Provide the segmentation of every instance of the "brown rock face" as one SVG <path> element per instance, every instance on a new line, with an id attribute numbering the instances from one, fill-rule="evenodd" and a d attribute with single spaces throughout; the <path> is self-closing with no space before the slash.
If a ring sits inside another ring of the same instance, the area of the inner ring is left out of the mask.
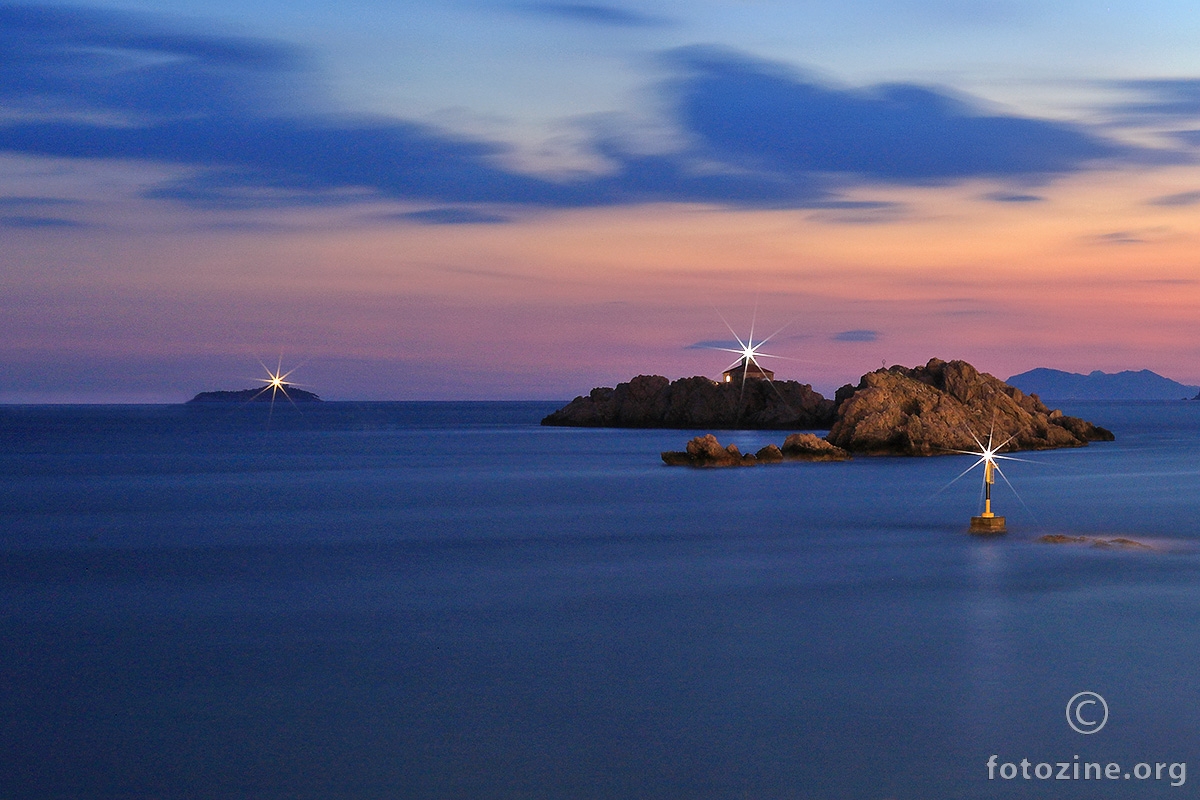
<path id="1" fill-rule="evenodd" d="M 777 463 L 784 460 L 784 456 L 779 447 L 773 444 L 768 444 L 758 450 L 755 455 L 759 463 Z"/>
<path id="2" fill-rule="evenodd" d="M 728 466 L 746 466 L 781 463 L 786 460 L 825 461 L 847 460 L 850 456 L 847 452 L 810 433 L 788 435 L 782 450 L 774 444 L 767 444 L 753 455 L 740 453 L 736 445 L 721 446 L 715 436 L 711 434 L 696 437 L 689 441 L 685 451 L 669 451 L 661 453 L 664 463 L 671 466 L 715 467 Z"/>
<path id="3" fill-rule="evenodd" d="M 1088 442 L 1112 440 L 1112 433 L 1085 421 L 1050 410 L 1035 396 L 1029 396 L 962 361 L 945 362 L 934 358 L 924 366 L 910 369 L 899 366 L 866 374 L 856 388 L 839 390 L 838 418 L 827 437 L 829 442 L 851 452 L 869 454 L 932 455 L 957 450 L 977 451 L 976 436 L 985 443 L 990 433 L 995 444 L 1009 440 L 1004 450 L 1060 448 L 1082 446 Z"/>
<path id="4" fill-rule="evenodd" d="M 785 458 L 795 460 L 818 461 L 841 461 L 850 459 L 850 455 L 845 449 L 835 446 L 828 441 L 810 433 L 795 433 L 786 437 L 781 454 Z"/>
<path id="5" fill-rule="evenodd" d="M 744 386 L 739 382 L 718 383 L 704 377 L 692 377 L 669 382 L 665 377 L 641 375 L 614 388 L 596 388 L 587 396 L 581 396 L 541 421 L 543 425 L 595 427 L 768 429 L 827 429 L 834 421 L 834 403 L 805 385 L 792 381 L 746 380 Z"/>
<path id="6" fill-rule="evenodd" d="M 736 445 L 731 444 L 723 448 L 713 434 L 696 437 L 689 441 L 684 452 L 668 451 L 661 454 L 664 463 L 671 466 L 715 467 L 722 466 L 752 466 L 758 464 L 758 459 L 752 454 L 741 454 Z"/>

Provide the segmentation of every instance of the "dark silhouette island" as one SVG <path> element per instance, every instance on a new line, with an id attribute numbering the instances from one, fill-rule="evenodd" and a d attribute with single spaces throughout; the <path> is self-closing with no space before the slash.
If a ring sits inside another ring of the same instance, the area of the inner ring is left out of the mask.
<path id="1" fill-rule="evenodd" d="M 283 384 L 278 387 L 267 386 L 262 388 L 255 388 L 236 391 L 216 391 L 200 392 L 187 403 L 238 403 L 259 402 L 268 403 L 275 400 L 299 403 L 316 402 L 322 402 L 320 397 L 314 393 L 299 389 L 287 384 Z"/>
<path id="2" fill-rule="evenodd" d="M 756 377 L 753 371 L 746 377 L 730 372 L 723 383 L 700 376 L 670 381 L 663 376 L 641 375 L 616 386 L 595 388 L 586 396 L 577 397 L 566 406 L 544 418 L 541 424 L 549 426 L 699 429 L 700 428 L 798 430 L 830 428 L 836 418 L 834 403 L 813 390 L 810 385 L 789 381 L 773 381 Z"/>

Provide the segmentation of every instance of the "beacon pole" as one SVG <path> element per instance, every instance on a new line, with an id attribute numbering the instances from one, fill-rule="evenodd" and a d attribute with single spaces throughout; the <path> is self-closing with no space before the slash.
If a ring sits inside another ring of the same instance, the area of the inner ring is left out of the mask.
<path id="1" fill-rule="evenodd" d="M 985 509 L 983 515 L 985 517 L 992 517 L 994 516 L 991 510 L 991 488 L 994 483 L 994 462 L 988 458 L 985 464 L 984 477 L 985 499 Z"/>
<path id="2" fill-rule="evenodd" d="M 985 507 L 982 515 L 972 517 L 969 528 L 970 533 L 983 534 L 1001 534 L 1006 532 L 1006 521 L 1005 517 L 993 515 L 991 504 L 991 489 L 995 479 L 995 463 L 992 458 L 985 456 L 984 461 L 984 479 Z"/>

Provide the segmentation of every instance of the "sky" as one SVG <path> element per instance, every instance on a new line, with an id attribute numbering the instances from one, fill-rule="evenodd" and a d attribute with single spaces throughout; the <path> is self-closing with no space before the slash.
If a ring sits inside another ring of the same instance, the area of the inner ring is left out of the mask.
<path id="1" fill-rule="evenodd" d="M 0 7 L 0 402 L 180 402 L 203 390 L 249 388 L 279 363 L 296 384 L 333 400 L 565 399 L 642 374 L 719 376 L 734 357 L 718 349 L 754 334 L 779 378 L 802 381 L 827 394 L 880 366 L 962 358 L 1001 378 L 1040 366 L 1077 372 L 1149 369 L 1188 384 L 1200 384 L 1200 15 L 1192 2 L 951 0 L 520 2 L 509 0 L 136 1 Z"/>

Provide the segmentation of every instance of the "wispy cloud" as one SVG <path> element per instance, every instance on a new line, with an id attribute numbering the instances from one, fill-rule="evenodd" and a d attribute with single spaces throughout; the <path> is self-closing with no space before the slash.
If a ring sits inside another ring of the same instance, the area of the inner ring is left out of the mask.
<path id="1" fill-rule="evenodd" d="M 29 230 L 34 229 L 70 229 L 86 227 L 84 223 L 74 220 L 64 218 L 21 215 L 0 216 L 0 228 L 21 229 Z"/>
<path id="2" fill-rule="evenodd" d="M 301 49 L 275 41 L 184 33 L 152 18 L 109 11 L 29 5 L 0 5 L 0 96 L 10 110 L 19 109 L 48 116 L 68 116 L 91 112 L 130 122 L 200 115 L 240 115 L 260 113 L 278 102 L 296 103 L 311 86 L 293 78 L 306 72 L 306 56 Z"/>
<path id="3" fill-rule="evenodd" d="M 984 194 L 985 199 L 995 202 L 1016 204 L 1041 202 L 1045 200 L 1043 196 L 1025 193 L 995 192 Z"/>
<path id="4" fill-rule="evenodd" d="M 1135 99 L 1116 104 L 1110 109 L 1130 121 L 1165 120 L 1173 118 L 1192 118 L 1200 116 L 1200 79 L 1192 78 L 1162 79 L 1119 81 L 1108 84 L 1115 88 L 1132 93 Z"/>
<path id="5" fill-rule="evenodd" d="M 388 216 L 388 218 L 437 225 L 490 224 L 509 222 L 510 218 L 505 216 L 468 207 L 446 207 L 400 213 Z"/>
<path id="6" fill-rule="evenodd" d="M 684 349 L 692 350 L 698 349 L 742 350 L 742 344 L 734 340 L 703 340 L 687 345 Z"/>
<path id="7" fill-rule="evenodd" d="M 71 199 L 36 196 L 2 196 L 0 200 L 0 208 L 32 208 L 54 206 L 79 205 L 79 201 Z"/>
<path id="8" fill-rule="evenodd" d="M 515 6 L 518 10 L 528 13 L 550 18 L 591 25 L 625 27 L 659 27 L 671 24 L 667 18 L 648 15 L 616 6 L 598 4 L 576 3 L 534 2 L 536 3 L 520 3 Z"/>
<path id="9" fill-rule="evenodd" d="M 868 329 L 856 329 L 841 332 L 830 337 L 832 341 L 843 342 L 873 342 L 878 340 L 882 336 L 880 331 Z"/>
<path id="10" fill-rule="evenodd" d="M 1157 197 L 1147 201 L 1149 205 L 1169 207 L 1189 206 L 1200 204 L 1200 191 L 1191 191 Z"/>
<path id="11" fill-rule="evenodd" d="M 1200 130 L 1183 130 L 1181 131 L 1176 131 L 1171 134 L 1172 137 L 1190 147 L 1200 147 Z"/>
<path id="12" fill-rule="evenodd" d="M 1144 244 L 1147 240 L 1137 233 L 1129 231 L 1115 231 L 1103 234 L 1100 234 L 1090 237 L 1093 242 L 1101 244 L 1121 245 L 1136 244 Z"/>

